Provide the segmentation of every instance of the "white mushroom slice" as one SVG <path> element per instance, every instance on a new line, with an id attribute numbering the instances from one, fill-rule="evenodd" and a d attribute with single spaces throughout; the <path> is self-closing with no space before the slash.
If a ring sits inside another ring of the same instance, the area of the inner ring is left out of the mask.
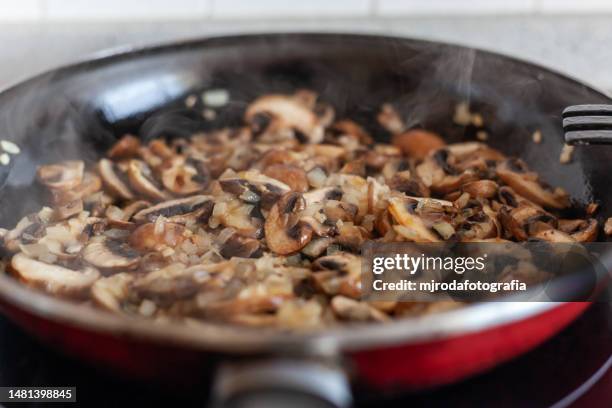
<path id="1" fill-rule="evenodd" d="M 283 95 L 277 95 L 271 94 L 259 98 L 249 105 L 245 114 L 245 119 L 247 123 L 253 122 L 258 115 L 270 115 L 275 120 L 280 123 L 282 127 L 290 128 L 299 131 L 307 138 L 309 143 L 320 143 L 323 138 L 323 129 L 316 114 L 294 97 Z"/>
<path id="2" fill-rule="evenodd" d="M 12 257 L 11 265 L 22 280 L 30 284 L 44 288 L 48 293 L 72 296 L 84 295 L 87 291 L 100 275 L 96 269 L 91 267 L 85 267 L 81 270 L 73 270 L 57 265 L 52 265 L 35 260 L 22 253 L 19 253 Z"/>
<path id="3" fill-rule="evenodd" d="M 425 224 L 423 220 L 418 215 L 414 214 L 413 202 L 395 197 L 389 200 L 389 211 L 395 221 L 399 224 L 393 227 L 396 232 L 407 240 L 417 242 L 439 242 L 440 240 Z"/>
<path id="4" fill-rule="evenodd" d="M 135 198 L 135 196 L 128 186 L 129 182 L 127 176 L 118 167 L 115 163 L 107 159 L 101 159 L 98 164 L 98 170 L 103 181 L 107 188 L 115 195 L 122 199 L 131 200 Z"/>
<path id="5" fill-rule="evenodd" d="M 140 261 L 140 257 L 137 251 L 125 243 L 117 241 L 101 236 L 92 238 L 83 251 L 83 259 L 90 264 L 98 268 L 105 269 L 129 269 L 137 266 Z"/>
<path id="6" fill-rule="evenodd" d="M 155 179 L 149 167 L 145 162 L 138 160 L 130 160 L 127 173 L 131 186 L 140 193 L 150 198 L 157 200 L 165 200 L 170 198 L 170 195 L 161 188 L 163 188 Z"/>
<path id="7" fill-rule="evenodd" d="M 314 270 L 312 277 L 317 286 L 324 292 L 331 295 L 340 294 L 355 299 L 359 298 L 361 294 L 361 260 L 359 256 L 344 252 L 339 252 L 334 254 L 318 258 L 313 264 Z"/>
<path id="8" fill-rule="evenodd" d="M 163 216 L 171 222 L 180 223 L 184 224 L 193 221 L 210 214 L 213 204 L 212 197 L 205 195 L 197 195 L 189 197 L 162 202 L 154 206 L 142 210 L 136 213 L 132 218 L 136 223 L 150 222 L 154 222 L 159 216 Z"/>
<path id="9" fill-rule="evenodd" d="M 52 189 L 60 189 L 64 190 L 76 187 L 82 182 L 84 171 L 84 162 L 79 160 L 80 161 L 66 161 L 55 164 L 46 165 L 38 167 L 37 176 L 40 182 Z"/>
<path id="10" fill-rule="evenodd" d="M 97 280 L 93 285 L 91 289 L 91 294 L 94 301 L 101 306 L 111 311 L 121 311 L 122 305 L 127 298 L 129 293 L 129 286 L 133 279 L 133 275 L 126 273 L 119 273 L 109 277 L 105 277 Z"/>

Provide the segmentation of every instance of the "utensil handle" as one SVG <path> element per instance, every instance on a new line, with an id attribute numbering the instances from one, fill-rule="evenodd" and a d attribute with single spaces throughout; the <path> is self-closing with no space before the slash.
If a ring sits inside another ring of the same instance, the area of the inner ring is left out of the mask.
<path id="1" fill-rule="evenodd" d="M 336 365 L 317 361 L 288 359 L 278 360 L 269 360 L 233 363 L 224 363 L 218 371 L 213 387 L 213 406 L 219 408 L 240 408 L 255 407 L 278 408 L 294 407 L 323 408 L 341 408 L 350 407 L 352 400 L 349 382 L 343 369 Z"/>

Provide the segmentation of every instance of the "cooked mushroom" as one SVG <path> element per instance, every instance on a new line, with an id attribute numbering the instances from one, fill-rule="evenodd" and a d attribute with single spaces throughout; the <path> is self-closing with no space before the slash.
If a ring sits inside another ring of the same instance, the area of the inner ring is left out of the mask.
<path id="1" fill-rule="evenodd" d="M 255 171 L 240 172 L 236 176 L 222 177 L 219 181 L 221 188 L 226 192 L 232 194 L 244 201 L 251 204 L 260 203 L 262 208 L 266 209 L 270 209 L 275 202 L 284 194 L 292 190 L 287 184 L 275 179 L 264 175 Z"/>
<path id="2" fill-rule="evenodd" d="M 100 159 L 98 166 L 98 170 L 103 181 L 106 186 L 112 193 L 120 198 L 128 200 L 134 199 L 135 197 L 134 193 L 130 190 L 128 176 L 114 163 L 107 159 Z"/>
<path id="3" fill-rule="evenodd" d="M 84 162 L 79 160 L 74 160 L 70 161 L 66 161 L 55 164 L 40 166 L 37 171 L 38 180 L 43 184 L 51 189 L 67 190 L 78 186 L 82 182 L 84 173 Z"/>
<path id="4" fill-rule="evenodd" d="M 431 153 L 445 146 L 445 143 L 440 136 L 432 132 L 421 129 L 412 129 L 405 132 L 393 135 L 392 144 L 400 148 L 404 155 L 417 159 L 423 159 Z"/>
<path id="5" fill-rule="evenodd" d="M 91 267 L 84 267 L 79 270 L 70 269 L 66 267 L 44 263 L 33 259 L 20 252 L 12 258 L 11 265 L 19 277 L 26 283 L 41 287 L 50 293 L 71 296 L 83 296 L 99 276 L 99 272 L 95 269 Z"/>
<path id="6" fill-rule="evenodd" d="M 153 206 L 139 211 L 132 217 L 134 221 L 139 223 L 146 222 L 154 222 L 161 215 L 171 222 L 184 224 L 201 220 L 205 223 L 212 210 L 213 204 L 212 197 L 204 195 L 197 195 L 189 197 L 162 202 Z"/>
<path id="7" fill-rule="evenodd" d="M 153 251 L 160 251 L 165 247 L 169 247 L 173 248 L 181 244 L 186 238 L 186 229 L 183 225 L 170 222 L 160 221 L 159 217 L 154 223 L 143 224 L 133 231 L 129 238 L 129 242 L 132 248 L 142 252 Z"/>
<path id="8" fill-rule="evenodd" d="M 299 251 L 311 240 L 313 231 L 311 227 L 300 220 L 300 214 L 304 209 L 306 204 L 304 199 L 299 193 L 291 192 L 283 196 L 271 209 L 265 223 L 265 232 L 266 242 L 271 251 L 281 255 L 287 255 Z"/>
<path id="9" fill-rule="evenodd" d="M 96 303 L 110 311 L 119 312 L 129 296 L 129 292 L 130 284 L 134 278 L 133 274 L 125 273 L 117 273 L 117 274 L 99 279 L 94 283 L 91 289 L 92 298 Z"/>
<path id="10" fill-rule="evenodd" d="M 236 257 L 247 258 L 257 258 L 261 256 L 263 252 L 259 240 L 242 236 L 238 234 L 232 234 L 223 244 L 220 251 L 221 255 L 226 258 Z"/>
<path id="11" fill-rule="evenodd" d="M 393 226 L 394 230 L 400 235 L 409 241 L 420 242 L 437 242 L 441 240 L 426 226 L 424 222 L 415 212 L 417 201 L 395 197 L 389 200 L 389 212 L 398 225 Z"/>
<path id="12" fill-rule="evenodd" d="M 121 159 L 134 157 L 138 155 L 141 145 L 139 139 L 132 135 L 126 134 L 113 145 L 108 151 L 107 156 L 112 159 Z"/>
<path id="13" fill-rule="evenodd" d="M 575 240 L 579 242 L 592 242 L 596 240 L 598 233 L 598 222 L 594 219 L 589 219 L 587 220 L 559 220 L 559 230 L 569 234 Z"/>
<path id="14" fill-rule="evenodd" d="M 166 200 L 171 197 L 155 179 L 148 165 L 144 162 L 139 160 L 134 159 L 129 161 L 127 173 L 131 186 L 140 193 L 154 200 Z"/>
<path id="15" fill-rule="evenodd" d="M 140 260 L 139 253 L 126 243 L 107 238 L 103 236 L 99 236 L 91 239 L 83 251 L 83 259 L 89 264 L 101 269 L 111 270 L 122 269 L 128 269 L 136 267 Z"/>
<path id="16" fill-rule="evenodd" d="M 246 111 L 245 116 L 245 121 L 253 126 L 261 127 L 259 121 L 266 117 L 275 122 L 281 128 L 291 129 L 298 132 L 299 137 L 305 137 L 309 143 L 318 143 L 322 141 L 323 137 L 323 129 L 316 114 L 310 109 L 294 97 L 282 95 L 267 95 L 257 99 L 250 104 Z"/>
<path id="17" fill-rule="evenodd" d="M 176 156 L 169 159 L 161 168 L 162 175 L 161 178 L 163 186 L 173 193 L 180 195 L 188 195 L 202 192 L 208 185 L 210 181 L 210 174 L 205 164 L 186 159 L 180 156 Z"/>
<path id="18" fill-rule="evenodd" d="M 337 252 L 339 253 L 318 258 L 313 265 L 314 269 L 313 276 L 314 282 L 326 293 L 331 295 L 340 294 L 352 298 L 359 298 L 361 291 L 361 263 L 360 258 L 352 254 L 344 252 Z"/>
<path id="19" fill-rule="evenodd" d="M 308 179 L 305 171 L 298 167 L 285 164 L 277 164 L 266 167 L 263 174 L 274 179 L 279 180 L 291 188 L 291 190 L 302 193 L 307 191 L 309 187 Z"/>
<path id="20" fill-rule="evenodd" d="M 520 160 L 515 159 L 502 162 L 497 166 L 496 171 L 499 178 L 519 194 L 532 201 L 542 206 L 557 209 L 562 209 L 567 207 L 569 203 L 567 194 L 563 191 L 559 189 L 551 191 L 543 186 L 539 183 L 537 174 L 528 171 L 525 164 Z"/>
<path id="21" fill-rule="evenodd" d="M 612 235 L 612 216 L 605 221 L 604 230 L 605 234 L 609 236 Z"/>
<path id="22" fill-rule="evenodd" d="M 462 188 L 463 191 L 468 193 L 471 197 L 486 198 L 490 198 L 494 197 L 497 193 L 498 187 L 497 183 L 491 180 L 477 180 L 479 181 L 470 182 L 463 185 Z"/>
<path id="23" fill-rule="evenodd" d="M 386 314 L 371 306 L 366 303 L 362 302 L 343 296 L 334 296 L 331 301 L 331 306 L 337 316 L 343 319 L 353 321 L 389 321 L 390 317 Z"/>

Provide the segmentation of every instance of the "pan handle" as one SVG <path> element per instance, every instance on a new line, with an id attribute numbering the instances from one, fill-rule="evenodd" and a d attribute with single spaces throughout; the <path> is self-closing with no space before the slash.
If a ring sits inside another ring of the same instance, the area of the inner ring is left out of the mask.
<path id="1" fill-rule="evenodd" d="M 343 408 L 351 406 L 352 400 L 349 383 L 345 371 L 337 365 L 319 361 L 288 359 L 272 359 L 255 361 L 223 363 L 217 373 L 213 387 L 213 406 L 217 408 L 246 408 L 255 407 L 278 408 L 292 407 L 301 408 Z"/>

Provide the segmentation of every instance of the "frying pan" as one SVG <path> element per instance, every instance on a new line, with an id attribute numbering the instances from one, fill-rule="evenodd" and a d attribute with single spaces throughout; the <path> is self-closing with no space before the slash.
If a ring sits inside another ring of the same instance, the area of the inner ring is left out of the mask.
<path id="1" fill-rule="evenodd" d="M 266 92 L 290 92 L 298 88 L 311 88 L 336 107 L 338 117 L 350 117 L 371 129 L 379 141 L 390 136 L 376 124 L 375 117 L 381 103 L 392 102 L 412 126 L 421 125 L 441 133 L 451 142 L 474 138 L 473 129 L 454 125 L 450 119 L 458 102 L 468 101 L 474 110 L 483 113 L 491 145 L 509 155 L 521 156 L 543 179 L 567 189 L 578 207 L 594 200 L 601 202 L 600 219 L 612 216 L 612 189 L 608 188 L 612 162 L 612 150 L 586 146 L 576 150 L 572 164 L 560 165 L 558 159 L 562 144 L 561 112 L 565 106 L 584 103 L 611 104 L 611 99 L 584 84 L 539 66 L 492 53 L 452 45 L 408 39 L 346 34 L 265 34 L 204 39 L 108 55 L 47 72 L 0 93 L 0 135 L 17 143 L 23 150 L 5 171 L 6 185 L 0 194 L 0 226 L 11 227 L 21 216 L 40 207 L 45 197 L 34 182 L 36 165 L 78 157 L 93 160 L 126 131 L 147 139 L 163 135 L 170 137 L 239 121 L 242 110 L 252 98 Z M 351 403 L 351 387 L 385 391 L 438 386 L 479 373 L 531 349 L 564 328 L 590 305 L 585 302 L 488 302 L 443 313 L 399 320 L 388 325 L 362 325 L 338 328 L 314 334 L 290 333 L 204 324 L 196 327 L 175 324 L 157 325 L 90 310 L 26 288 L 5 275 L 0 275 L 0 305 L 5 314 L 35 335 L 73 355 L 133 377 L 179 381 L 197 378 L 213 385 L 218 401 L 235 404 L 254 401 L 263 404 L 305 403 L 342 406 Z M 229 90 L 231 102 L 211 124 L 184 110 L 185 96 L 213 88 Z M 541 144 L 534 144 L 530 136 L 539 128 L 544 136 Z"/>

